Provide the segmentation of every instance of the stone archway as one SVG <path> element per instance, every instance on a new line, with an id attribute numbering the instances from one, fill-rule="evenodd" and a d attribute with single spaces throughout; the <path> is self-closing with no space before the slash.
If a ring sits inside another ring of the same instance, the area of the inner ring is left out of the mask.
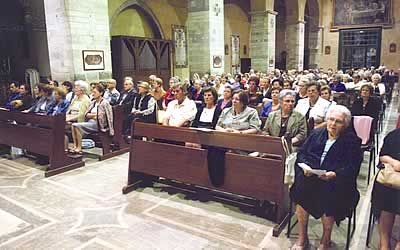
<path id="1" fill-rule="evenodd" d="M 165 37 L 160 24 L 157 18 L 150 8 L 146 5 L 145 1 L 141 0 L 128 0 L 125 2 L 120 6 L 118 8 L 113 14 L 110 20 L 110 26 L 111 30 L 114 22 L 121 13 L 128 9 L 134 9 L 138 11 L 145 19 L 151 28 L 154 36 L 154 38 L 161 39 L 165 39 Z"/>

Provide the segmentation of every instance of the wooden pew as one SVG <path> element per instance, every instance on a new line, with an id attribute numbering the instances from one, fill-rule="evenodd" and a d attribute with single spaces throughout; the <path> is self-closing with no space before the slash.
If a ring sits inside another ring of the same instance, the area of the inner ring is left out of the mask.
<path id="1" fill-rule="evenodd" d="M 0 144 L 3 144 L 28 150 L 28 151 L 49 157 L 49 165 L 46 170 L 45 177 L 52 176 L 70 170 L 84 166 L 84 163 L 81 157 L 70 158 L 65 151 L 64 145 L 65 131 L 65 114 L 61 114 L 56 116 L 47 116 L 28 113 L 13 112 L 0 110 Z"/>
<path id="2" fill-rule="evenodd" d="M 112 107 L 113 111 L 113 116 L 114 136 L 109 136 L 108 132 L 104 133 L 98 133 L 101 144 L 102 150 L 102 155 L 98 157 L 100 161 L 108 159 L 115 156 L 120 155 L 124 153 L 129 152 L 129 144 L 126 143 L 123 137 L 123 127 L 124 113 L 122 105 L 117 105 Z"/>
<path id="3" fill-rule="evenodd" d="M 159 177 L 205 188 L 209 191 L 228 193 L 232 196 L 245 196 L 261 202 L 266 201 L 273 202 L 276 213 L 275 222 L 277 223 L 272 234 L 277 237 L 288 221 L 288 186 L 284 184 L 285 169 L 284 164 L 285 159 L 284 152 L 280 138 L 253 135 L 235 134 L 214 131 L 206 132 L 192 129 L 163 126 L 153 124 L 133 123 L 132 138 L 148 137 L 147 141 L 133 139 L 131 143 L 127 186 L 122 189 L 124 194 L 150 183 Z M 188 142 L 229 149 L 262 152 L 266 153 L 268 158 L 259 158 L 225 152 L 225 169 L 224 182 L 222 186 L 216 187 L 210 182 L 207 157 L 208 150 L 192 148 L 178 145 L 156 142 L 158 140 L 174 141 L 178 144 Z"/>

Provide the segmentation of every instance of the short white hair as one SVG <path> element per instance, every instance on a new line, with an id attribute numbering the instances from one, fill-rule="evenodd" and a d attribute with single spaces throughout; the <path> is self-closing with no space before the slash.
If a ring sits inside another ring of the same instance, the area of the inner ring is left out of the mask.
<path id="1" fill-rule="evenodd" d="M 86 81 L 80 80 L 78 80 L 74 82 L 74 86 L 77 86 L 81 88 L 84 93 L 87 93 L 89 86 L 89 85 Z"/>
<path id="2" fill-rule="evenodd" d="M 344 122 L 346 127 L 350 127 L 348 126 L 350 125 L 352 116 L 350 110 L 346 107 L 342 105 L 331 105 L 328 109 L 326 115 L 326 121 L 328 117 L 331 113 L 340 113 L 344 115 L 345 117 L 345 118 Z"/>
<path id="3" fill-rule="evenodd" d="M 381 75 L 377 73 L 376 73 L 372 75 L 371 79 L 377 77 L 379 80 L 380 82 L 381 78 Z"/>

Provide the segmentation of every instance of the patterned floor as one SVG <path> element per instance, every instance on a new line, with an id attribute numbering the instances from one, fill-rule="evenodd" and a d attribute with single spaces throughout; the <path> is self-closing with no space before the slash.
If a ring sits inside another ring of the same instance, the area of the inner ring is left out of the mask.
<path id="1" fill-rule="evenodd" d="M 291 238 L 287 239 L 283 232 L 279 238 L 272 237 L 272 222 L 242 211 L 236 207 L 212 201 L 204 202 L 190 199 L 183 193 L 169 190 L 160 186 L 138 190 L 122 196 L 121 190 L 126 182 L 128 161 L 127 154 L 99 163 L 92 154 L 86 156 L 86 167 L 48 178 L 43 178 L 44 172 L 30 160 L 24 157 L 13 161 L 0 157 L 0 249 L 288 249 L 296 239 L 296 227 Z M 351 249 L 365 249 L 365 241 L 369 209 L 370 189 L 366 184 L 368 152 L 366 153 L 361 173 L 358 179 L 358 184 L 362 197 L 358 206 L 357 228 L 351 243 Z M 333 249 L 343 249 L 345 244 L 346 221 L 338 227 L 335 226 L 333 238 L 334 244 Z M 383 134 L 393 129 L 397 118 L 395 107 L 399 101 L 396 97 L 388 109 Z M 322 230 L 319 222 L 312 219 L 310 223 L 310 238 L 314 249 L 318 242 Z M 378 241 L 375 229 L 372 248 L 376 249 Z"/>

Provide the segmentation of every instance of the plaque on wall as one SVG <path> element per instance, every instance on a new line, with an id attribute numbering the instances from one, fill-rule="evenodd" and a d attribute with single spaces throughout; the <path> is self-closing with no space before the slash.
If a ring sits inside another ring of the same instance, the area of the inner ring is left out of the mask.
<path id="1" fill-rule="evenodd" d="M 339 28 L 360 27 L 375 26 L 392 26 L 392 0 L 377 0 L 373 1 L 367 0 L 334 0 L 333 17 L 333 22 L 332 29 Z"/>
<path id="2" fill-rule="evenodd" d="M 186 32 L 186 28 L 183 26 L 172 25 L 173 40 L 174 44 L 175 60 L 175 64 L 176 68 L 183 68 L 187 67 L 187 45 Z"/>
<path id="3" fill-rule="evenodd" d="M 331 53 L 331 46 L 325 46 L 325 55 L 330 55 Z"/>
<path id="4" fill-rule="evenodd" d="M 10 60 L 11 59 L 7 56 L 4 57 L 0 57 L 0 76 L 6 76 L 10 75 L 11 69 Z"/>
<path id="5" fill-rule="evenodd" d="M 85 71 L 92 70 L 103 70 L 105 69 L 104 58 L 104 51 L 100 50 L 84 50 L 82 51 L 83 61 L 83 67 Z"/>
<path id="6" fill-rule="evenodd" d="M 397 47 L 396 43 L 391 43 L 389 46 L 389 52 L 392 53 L 396 53 L 397 49 Z"/>
<path id="7" fill-rule="evenodd" d="M 213 56 L 213 68 L 221 68 L 222 66 L 222 56 L 218 56 L 220 55 L 216 56 Z"/>

